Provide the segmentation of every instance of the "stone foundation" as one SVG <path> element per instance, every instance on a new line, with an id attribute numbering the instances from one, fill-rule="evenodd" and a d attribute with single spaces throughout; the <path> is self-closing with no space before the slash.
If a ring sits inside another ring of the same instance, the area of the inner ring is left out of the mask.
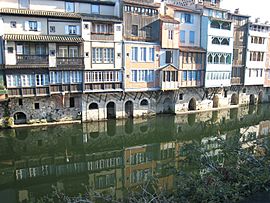
<path id="1" fill-rule="evenodd" d="M 158 114 L 170 113 L 179 114 L 187 112 L 205 111 L 223 108 L 229 108 L 232 106 L 246 106 L 250 104 L 256 104 L 270 101 L 270 93 L 269 88 L 265 88 L 258 86 L 248 86 L 246 87 L 230 87 L 229 89 L 221 88 L 203 89 L 205 88 L 183 88 L 177 91 L 132 92 L 102 93 L 67 95 L 53 95 L 49 97 L 10 98 L 8 104 L 10 117 L 14 119 L 15 124 L 26 123 L 40 123 L 66 121 L 81 120 L 84 122 L 105 120 L 111 118 L 121 119 L 131 117 L 136 118 L 141 117 L 146 118 Z M 0 107 L 0 118 L 3 118 L 4 109 L 3 104 Z"/>

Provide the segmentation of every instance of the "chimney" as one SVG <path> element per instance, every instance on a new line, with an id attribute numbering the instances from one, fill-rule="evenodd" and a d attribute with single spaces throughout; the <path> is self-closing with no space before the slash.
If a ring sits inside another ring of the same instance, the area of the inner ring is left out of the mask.
<path id="1" fill-rule="evenodd" d="M 260 18 L 256 18 L 255 21 L 255 23 L 259 23 L 260 22 Z"/>
<path id="2" fill-rule="evenodd" d="M 234 13 L 237 14 L 239 14 L 239 8 L 235 9 Z"/>

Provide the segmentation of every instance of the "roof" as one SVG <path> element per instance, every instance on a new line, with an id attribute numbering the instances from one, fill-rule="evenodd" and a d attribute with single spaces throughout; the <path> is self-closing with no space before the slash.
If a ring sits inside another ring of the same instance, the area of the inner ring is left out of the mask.
<path id="1" fill-rule="evenodd" d="M 205 53 L 206 51 L 206 50 L 200 47 L 196 47 L 186 46 L 180 46 L 179 48 L 181 52 L 196 52 Z"/>
<path id="2" fill-rule="evenodd" d="M 182 6 L 178 6 L 171 4 L 167 4 L 168 7 L 171 7 L 174 11 L 178 11 L 185 12 L 194 13 L 201 14 L 201 11 L 199 10 L 195 10 L 187 8 L 181 7 Z"/>
<path id="3" fill-rule="evenodd" d="M 11 41 L 30 41 L 47 42 L 77 42 L 77 43 L 85 41 L 83 39 L 83 38 L 76 36 L 64 36 L 58 35 L 60 36 L 52 35 L 34 35 L 16 34 L 5 34 L 3 37 L 4 40 Z"/>
<path id="4" fill-rule="evenodd" d="M 123 0 L 123 3 L 126 4 L 133 4 L 142 6 L 149 7 L 159 8 L 160 6 L 160 4 L 158 3 L 153 3 L 155 2 L 151 3 L 147 3 L 142 1 L 140 2 L 133 0 Z"/>
<path id="5" fill-rule="evenodd" d="M 81 14 L 81 18 L 84 20 L 99 21 L 113 22 L 120 23 L 124 21 L 120 18 L 115 16 L 105 15 L 101 15 L 85 14 Z"/>
<path id="6" fill-rule="evenodd" d="M 205 5 L 202 7 L 209 9 L 217 10 L 220 11 L 229 12 L 229 10 L 220 8 L 215 6 L 211 6 Z"/>
<path id="7" fill-rule="evenodd" d="M 23 9 L 5 8 L 1 8 L 0 11 L 1 14 L 10 14 L 23 15 L 40 16 L 44 16 L 48 17 L 49 16 L 53 17 L 70 18 L 80 19 L 81 18 L 79 14 L 73 13 L 63 12 L 49 11 L 33 10 Z"/>
<path id="8" fill-rule="evenodd" d="M 252 16 L 238 13 L 233 12 L 235 13 L 229 13 L 229 15 L 233 16 L 237 16 L 249 18 Z"/>
<path id="9" fill-rule="evenodd" d="M 171 67 L 177 70 L 179 69 L 172 64 L 167 64 L 163 66 L 157 69 L 157 70 L 161 70 L 165 69 L 169 67 Z"/>
<path id="10" fill-rule="evenodd" d="M 173 18 L 174 17 L 169 16 L 165 15 L 167 16 L 161 16 L 158 18 L 162 21 L 168 23 L 179 24 L 181 23 Z"/>

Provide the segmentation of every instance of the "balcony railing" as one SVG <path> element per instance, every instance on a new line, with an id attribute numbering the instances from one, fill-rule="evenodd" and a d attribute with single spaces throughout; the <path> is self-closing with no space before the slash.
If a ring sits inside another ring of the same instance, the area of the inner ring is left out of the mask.
<path id="1" fill-rule="evenodd" d="M 17 64 L 21 65 L 24 64 L 47 64 L 49 63 L 48 56 L 49 55 L 17 55 Z"/>
<path id="2" fill-rule="evenodd" d="M 67 66 L 71 65 L 78 66 L 83 66 L 84 64 L 84 58 L 82 57 L 57 57 L 57 66 Z"/>
<path id="3" fill-rule="evenodd" d="M 114 39 L 114 33 L 91 33 L 91 39 L 94 40 L 100 40 L 113 41 Z"/>

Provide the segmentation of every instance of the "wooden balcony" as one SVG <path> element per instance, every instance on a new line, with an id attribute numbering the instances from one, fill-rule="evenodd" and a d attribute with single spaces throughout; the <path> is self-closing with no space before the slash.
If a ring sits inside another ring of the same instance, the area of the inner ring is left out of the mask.
<path id="1" fill-rule="evenodd" d="M 40 96 L 44 96 L 49 95 L 49 87 L 45 86 L 43 87 L 26 87 L 20 88 L 22 87 L 14 88 L 10 88 L 8 89 L 8 93 L 9 97 L 25 97 Z"/>
<path id="2" fill-rule="evenodd" d="M 165 81 L 167 82 L 162 81 L 161 84 L 161 89 L 164 90 L 177 90 L 179 88 L 179 84 L 178 81 Z"/>
<path id="3" fill-rule="evenodd" d="M 80 68 L 84 68 L 84 57 L 57 57 L 57 67 L 72 69 L 72 67 Z"/>
<path id="4" fill-rule="evenodd" d="M 48 55 L 18 55 L 16 56 L 17 62 L 17 64 L 20 65 L 27 65 L 31 64 L 29 65 L 36 64 L 34 65 L 44 64 L 42 65 L 46 64 L 49 64 L 49 60 Z"/>
<path id="5" fill-rule="evenodd" d="M 52 95 L 53 94 L 64 92 L 70 92 L 75 93 L 82 92 L 82 84 L 53 84 L 55 85 L 50 85 L 50 89 Z"/>
<path id="6" fill-rule="evenodd" d="M 114 33 L 93 33 L 92 31 L 91 35 L 91 39 L 94 40 L 100 40 L 109 41 L 113 41 L 114 39 Z"/>
<path id="7" fill-rule="evenodd" d="M 231 78 L 231 84 L 234 85 L 240 85 L 241 83 L 241 78 L 239 77 L 233 77 L 235 78 Z"/>
<path id="8" fill-rule="evenodd" d="M 114 91 L 119 90 L 123 88 L 122 86 L 122 82 L 116 82 L 112 83 L 97 83 L 85 84 L 85 86 L 84 87 L 86 92 L 91 91 L 91 92 L 108 91 Z"/>

